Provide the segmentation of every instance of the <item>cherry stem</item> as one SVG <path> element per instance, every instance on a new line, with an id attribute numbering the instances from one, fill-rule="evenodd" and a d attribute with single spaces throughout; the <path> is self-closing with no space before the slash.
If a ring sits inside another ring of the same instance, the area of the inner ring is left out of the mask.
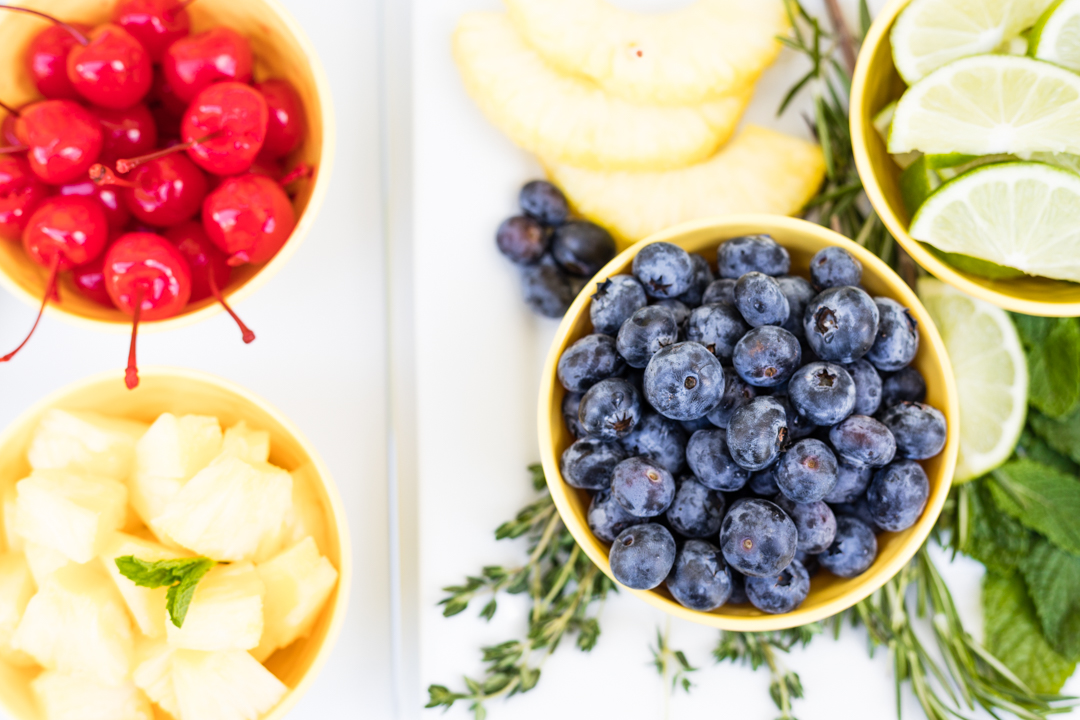
<path id="1" fill-rule="evenodd" d="M 91 180 L 98 186 L 109 185 L 114 185 L 127 188 L 138 188 L 137 184 L 121 178 L 117 177 L 114 172 L 107 167 L 101 164 L 93 164 L 88 171 Z"/>
<path id="2" fill-rule="evenodd" d="M 256 339 L 255 333 L 244 323 L 228 304 L 219 291 L 212 269 L 208 269 L 208 274 L 209 286 L 212 294 L 215 298 L 224 308 L 234 320 L 241 330 L 243 342 L 248 345 Z"/>
<path id="3" fill-rule="evenodd" d="M 225 128 L 221 128 L 203 137 L 144 155 L 136 158 L 126 159 L 120 159 L 116 161 L 116 170 L 123 174 L 127 173 L 150 161 L 154 160 L 182 151 L 186 150 L 197 144 L 207 141 L 224 132 Z"/>
<path id="4" fill-rule="evenodd" d="M 22 145 L 12 145 L 10 146 L 6 146 L 0 147 L 0 154 L 11 154 L 28 151 L 28 146 Z"/>
<path id="5" fill-rule="evenodd" d="M 283 177 L 279 182 L 280 185 L 284 186 L 301 179 L 310 178 L 314 172 L 314 167 L 305 163 L 301 163 Z"/>
<path id="6" fill-rule="evenodd" d="M 11 115 L 15 117 L 21 117 L 20 111 L 6 104 L 7 103 L 0 102 L 0 109 L 7 111 Z"/>
<path id="7" fill-rule="evenodd" d="M 129 352 L 128 363 L 125 374 L 125 382 L 126 386 L 130 391 L 138 387 L 139 381 L 136 354 L 137 334 L 142 308 L 143 287 L 141 283 L 136 287 L 132 331 Z"/>
<path id="8" fill-rule="evenodd" d="M 90 44 L 90 40 L 81 32 L 72 26 L 52 16 L 45 13 L 27 8 L 7 5 L 0 5 L 0 10 L 6 10 L 28 14 L 45 19 L 59 26 L 68 32 L 81 45 L 85 47 Z"/>
<path id="9" fill-rule="evenodd" d="M 26 345 L 34 333 L 42 317 L 45 308 L 51 298 L 55 297 L 56 293 L 56 284 L 61 257 L 61 253 L 57 251 L 50 266 L 50 270 L 46 287 L 40 308 L 34 323 L 30 331 L 24 340 L 12 351 L 6 355 L 0 358 L 0 362 L 8 362 Z"/>

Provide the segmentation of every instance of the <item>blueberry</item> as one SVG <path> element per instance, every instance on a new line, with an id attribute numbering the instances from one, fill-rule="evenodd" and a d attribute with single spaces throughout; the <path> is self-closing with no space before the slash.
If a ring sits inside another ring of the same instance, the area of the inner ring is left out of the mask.
<path id="1" fill-rule="evenodd" d="M 838 463 L 835 455 L 829 447 L 820 440 L 809 438 L 797 442 L 778 462 L 777 480 L 781 492 L 792 501 L 798 503 L 813 503 L 821 500 L 833 489 L 837 481 Z"/>
<path id="2" fill-rule="evenodd" d="M 792 561 L 796 550 L 797 533 L 794 523 L 778 506 L 767 500 L 753 498 L 740 501 L 731 508 L 725 517 L 720 532 L 721 547 L 726 560 L 736 570 L 750 577 L 768 577 L 777 575 Z"/>
<path id="3" fill-rule="evenodd" d="M 697 479 L 705 486 L 713 490 L 728 492 L 734 492 L 746 485 L 750 473 L 734 462 L 727 447 L 727 434 L 723 429 L 700 430 L 691 436 L 686 448 L 687 463 Z"/>
<path id="4" fill-rule="evenodd" d="M 905 402 L 888 408 L 879 418 L 892 433 L 895 439 L 897 448 L 897 457 L 913 459 L 928 459 L 940 453 L 946 443 L 947 427 L 944 415 L 937 409 L 921 403 L 909 403 Z"/>
<path id="5" fill-rule="evenodd" d="M 775 393 L 771 396 L 784 406 L 787 418 L 789 442 L 802 439 L 811 435 L 817 430 L 817 426 L 809 419 L 799 413 L 791 402 L 789 395 Z"/>
<path id="6" fill-rule="evenodd" d="M 538 180 L 527 183 L 521 190 L 519 196 L 519 205 L 525 214 L 536 219 L 549 226 L 557 226 L 565 222 L 569 214 L 569 204 L 561 190 L 549 182 Z"/>
<path id="7" fill-rule="evenodd" d="M 686 467 L 685 449 L 687 441 L 687 434 L 679 424 L 656 413 L 646 410 L 634 429 L 621 442 L 629 455 L 650 457 L 674 475 L 680 473 Z"/>
<path id="8" fill-rule="evenodd" d="M 665 516 L 672 530 L 684 537 L 697 538 L 716 535 L 719 531 L 725 507 L 725 501 L 723 495 L 708 488 L 693 477 L 687 476 L 678 485 L 674 499 L 666 512 Z"/>
<path id="9" fill-rule="evenodd" d="M 816 253 L 810 263 L 810 273 L 813 286 L 819 291 L 834 287 L 851 286 L 859 286 L 861 282 L 863 269 L 861 263 L 846 250 L 840 247 L 833 246 L 825 248 Z"/>
<path id="10" fill-rule="evenodd" d="M 877 554 L 877 541 L 873 530 L 865 523 L 851 515 L 838 515 L 837 520 L 836 536 L 829 548 L 817 556 L 822 567 L 838 577 L 852 578 L 862 574 L 873 564 Z"/>
<path id="11" fill-rule="evenodd" d="M 654 304 L 669 309 L 675 317 L 676 323 L 680 329 L 684 328 L 690 316 L 691 311 L 689 307 L 678 299 L 665 299 L 654 302 Z"/>
<path id="12" fill-rule="evenodd" d="M 733 365 L 736 371 L 745 382 L 758 387 L 773 387 L 781 385 L 789 379 L 801 364 L 801 349 L 798 339 L 788 331 L 775 326 L 763 326 L 749 330 L 736 345 L 733 357 Z"/>
<path id="13" fill-rule="evenodd" d="M 718 427 L 726 429 L 733 414 L 737 409 L 744 406 L 756 397 L 755 389 L 741 379 L 732 367 L 724 367 L 725 381 L 725 388 L 724 393 L 719 404 L 712 410 L 706 416 L 710 423 Z"/>
<path id="14" fill-rule="evenodd" d="M 718 303 L 726 303 L 733 306 L 735 302 L 734 295 L 734 288 L 738 278 L 722 278 L 714 281 L 708 286 L 703 294 L 701 302 L 702 305 Z"/>
<path id="15" fill-rule="evenodd" d="M 498 228 L 496 236 L 496 244 L 501 253 L 513 262 L 522 265 L 528 265 L 539 261 L 547 250 L 550 240 L 550 231 L 533 218 L 524 216 L 515 216 L 505 220 Z"/>
<path id="16" fill-rule="evenodd" d="M 608 335 L 596 333 L 580 338 L 564 351 L 559 360 L 557 368 L 557 374 L 560 381 L 569 392 L 583 392 L 601 380 L 616 376 L 623 370 L 624 362 L 616 347 L 615 339 Z"/>
<path id="17" fill-rule="evenodd" d="M 883 386 L 882 378 L 875 368 L 864 358 L 844 366 L 855 382 L 856 399 L 853 411 L 856 414 L 871 416 L 875 414 L 881 405 Z"/>
<path id="18" fill-rule="evenodd" d="M 761 470 L 772 464 L 787 445 L 788 437 L 787 418 L 784 406 L 772 397 L 759 397 L 735 411 L 728 425 L 728 445 L 730 453 L 737 464 L 751 471 Z"/>
<path id="19" fill-rule="evenodd" d="M 929 482 L 924 470 L 916 461 L 904 459 L 894 462 L 876 472 L 866 494 L 871 516 L 876 525 L 885 530 L 897 532 L 912 526 L 922 514 L 929 496 Z"/>
<path id="20" fill-rule="evenodd" d="M 694 269 L 693 282 L 688 290 L 677 298 L 690 307 L 695 307 L 701 304 L 704 292 L 714 280 L 714 275 L 708 262 L 702 255 L 691 252 L 690 256 Z"/>
<path id="21" fill-rule="evenodd" d="M 731 239 L 721 244 L 717 250 L 719 277 L 736 279 L 749 272 L 759 272 L 772 276 L 786 275 L 790 270 L 791 261 L 788 251 L 777 243 L 769 235 L 750 235 Z"/>
<path id="22" fill-rule="evenodd" d="M 686 330 L 686 339 L 702 344 L 719 359 L 723 361 L 730 361 L 737 343 L 750 329 L 734 306 L 726 303 L 712 303 L 695 308 L 691 313 Z"/>
<path id="23" fill-rule="evenodd" d="M 879 297 L 874 299 L 880 317 L 876 339 L 865 357 L 880 370 L 890 372 L 899 370 L 908 365 L 915 358 L 919 345 L 919 334 L 917 322 L 906 307 L 889 298 Z"/>
<path id="24" fill-rule="evenodd" d="M 881 532 L 881 528 L 877 526 L 870 511 L 865 493 L 852 502 L 835 504 L 832 506 L 835 514 L 839 518 L 842 516 L 851 516 L 867 526 L 875 534 Z"/>
<path id="25" fill-rule="evenodd" d="M 582 425 L 589 435 L 605 440 L 613 440 L 625 437 L 632 431 L 641 417 L 640 395 L 630 382 L 620 378 L 609 378 L 594 385 L 584 395 L 579 405 L 579 417 Z"/>
<path id="26" fill-rule="evenodd" d="M 526 303 L 535 313 L 551 318 L 561 318 L 569 308 L 577 295 L 572 279 L 546 254 L 538 263 L 522 268 L 523 295 Z"/>
<path id="27" fill-rule="evenodd" d="M 579 405 L 584 393 L 565 393 L 561 406 L 564 422 L 571 436 L 577 439 L 583 438 L 588 434 L 581 423 L 579 415 Z"/>
<path id="28" fill-rule="evenodd" d="M 837 525 L 834 513 L 825 502 L 795 503 L 781 493 L 774 501 L 794 522 L 798 535 L 797 550 L 812 555 L 823 552 L 832 544 L 836 531 Z"/>
<path id="29" fill-rule="evenodd" d="M 603 542 L 612 543 L 619 534 L 628 527 L 644 523 L 647 520 L 635 516 L 626 511 L 612 496 L 611 492 L 605 490 L 594 494 L 586 516 L 587 522 L 593 534 Z"/>
<path id="30" fill-rule="evenodd" d="M 829 430 L 829 440 L 841 459 L 852 465 L 878 467 L 885 465 L 892 461 L 896 451 L 896 442 L 890 430 L 882 423 L 870 417 L 859 415 L 852 415 Z"/>
<path id="31" fill-rule="evenodd" d="M 610 233 L 602 227 L 588 221 L 572 221 L 562 225 L 555 230 L 551 244 L 553 258 L 568 272 L 577 276 L 591 277 L 601 270 L 616 254 L 616 244 Z"/>
<path id="32" fill-rule="evenodd" d="M 644 457 L 630 457 L 615 466 L 612 476 L 612 493 L 617 502 L 633 515 L 640 517 L 654 517 L 666 511 L 675 497 L 675 484 L 672 474 L 654 460 Z"/>
<path id="33" fill-rule="evenodd" d="M 742 316 L 750 326 L 781 325 L 787 321 L 790 310 L 789 303 L 778 282 L 770 276 L 757 272 L 751 272 L 740 277 L 736 284 L 734 293 L 736 306 Z"/>
<path id="34" fill-rule="evenodd" d="M 633 589 L 646 590 L 656 587 L 666 579 L 674 563 L 676 551 L 676 544 L 670 532 L 660 524 L 648 523 L 630 527 L 620 533 L 613 543 L 609 555 L 611 573 L 620 584 Z"/>
<path id="35" fill-rule="evenodd" d="M 688 540 L 677 553 L 672 570 L 666 581 L 667 588 L 678 602 L 685 607 L 695 610 L 706 612 L 724 605 L 732 594 L 732 582 L 730 572 L 719 549 L 710 543 L 700 540 Z"/>
<path id="36" fill-rule="evenodd" d="M 708 420 L 708 416 L 686 421 L 679 421 L 679 424 L 687 433 L 692 434 L 700 430 L 711 429 L 717 427 Z"/>
<path id="37" fill-rule="evenodd" d="M 857 390 L 855 382 L 847 370 L 838 365 L 824 362 L 816 362 L 805 365 L 796 372 L 789 383 L 788 393 L 792 404 L 800 414 L 816 425 L 829 426 L 836 424 L 852 413 L 855 407 L 857 398 Z"/>
<path id="38" fill-rule="evenodd" d="M 726 604 L 745 604 L 749 602 L 745 589 L 746 577 L 740 573 L 729 567 L 728 569 L 732 580 L 732 592 Z"/>
<path id="39" fill-rule="evenodd" d="M 809 281 L 804 278 L 796 276 L 783 276 L 775 278 L 789 305 L 789 314 L 787 319 L 781 326 L 798 337 L 804 337 L 802 322 L 805 309 L 816 295 L 814 290 Z"/>
<path id="40" fill-rule="evenodd" d="M 754 473 L 750 477 L 747 487 L 752 493 L 758 496 L 766 498 L 773 498 L 779 491 L 779 486 L 777 480 L 777 465 L 775 464 L 765 469 Z"/>
<path id="41" fill-rule="evenodd" d="M 664 347 L 671 345 L 678 340 L 678 325 L 674 314 L 669 308 L 654 305 L 639 308 L 625 321 L 619 330 L 616 341 L 618 350 L 632 368 L 645 368 L 654 354 Z"/>
<path id="42" fill-rule="evenodd" d="M 596 289 L 590 304 L 590 315 L 595 331 L 615 336 L 625 321 L 637 310 L 647 305 L 647 298 L 643 289 L 636 279 L 628 275 L 615 275 L 602 282 L 596 283 Z"/>
<path id="43" fill-rule="evenodd" d="M 924 402 L 926 397 L 926 384 L 920 372 L 912 366 L 908 366 L 889 376 L 883 380 L 881 405 L 887 408 L 902 402 Z"/>
<path id="44" fill-rule="evenodd" d="M 654 409 L 666 417 L 676 420 L 688 420 L 702 417 L 719 404 L 723 395 L 725 378 L 719 360 L 702 345 L 692 342 L 683 342 L 663 348 L 652 357 L 645 371 L 643 382 L 645 397 Z"/>
<path id="45" fill-rule="evenodd" d="M 660 299 L 677 297 L 688 291 L 692 287 L 695 277 L 695 269 L 689 253 L 675 245 L 669 243 L 659 242 L 646 245 L 635 257 L 632 264 L 633 273 L 641 283 L 649 296 Z"/>
<path id="46" fill-rule="evenodd" d="M 585 438 L 575 442 L 563 452 L 560 462 L 560 471 L 565 481 L 573 487 L 590 490 L 603 490 L 611 487 L 612 476 L 615 466 L 627 458 L 627 453 L 618 442 L 607 442 L 593 438 Z"/>
<path id="47" fill-rule="evenodd" d="M 808 305 L 804 313 L 803 324 L 806 337 L 810 346 L 819 357 L 828 361 L 843 364 L 851 363 L 865 355 L 874 343 L 878 329 L 879 313 L 877 306 L 868 294 L 856 287 L 845 286 L 825 290 Z"/>
<path id="48" fill-rule="evenodd" d="M 801 550 L 796 552 L 796 556 L 793 562 L 798 562 L 804 567 L 808 575 L 811 579 L 816 576 L 820 568 L 817 554 L 810 554 Z"/>
<path id="49" fill-rule="evenodd" d="M 806 599 L 810 588 L 810 579 L 807 570 L 797 560 L 793 561 L 774 577 L 748 577 L 746 581 L 746 592 L 751 603 L 761 611 L 771 614 L 781 614 L 793 611 Z"/>
<path id="50" fill-rule="evenodd" d="M 862 466 L 854 466 L 842 461 L 838 462 L 837 481 L 831 492 L 822 499 L 830 504 L 852 503 L 864 494 L 870 483 L 873 473 L 873 468 Z"/>

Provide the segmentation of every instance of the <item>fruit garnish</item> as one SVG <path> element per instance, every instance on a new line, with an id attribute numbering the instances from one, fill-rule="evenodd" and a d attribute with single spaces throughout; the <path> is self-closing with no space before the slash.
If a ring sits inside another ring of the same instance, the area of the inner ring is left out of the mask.
<path id="1" fill-rule="evenodd" d="M 233 81 L 246 84 L 251 81 L 254 61 L 250 45 L 247 39 L 228 27 L 215 27 L 198 34 L 176 40 L 165 51 L 162 64 L 165 79 L 180 100 L 190 102 L 203 90 L 213 83 Z"/>
<path id="2" fill-rule="evenodd" d="M 160 62 L 169 46 L 189 34 L 191 22 L 186 7 L 195 0 L 119 0 L 113 10 L 113 22 L 122 27 L 144 46 L 155 63 Z"/>
<path id="3" fill-rule="evenodd" d="M 89 168 L 98 158 L 103 147 L 104 140 L 100 122 L 78 103 L 68 100 L 46 100 L 29 105 L 19 111 L 15 129 L 20 141 L 27 147 L 27 158 L 31 167 L 41 180 L 49 184 L 62 184 L 84 178 Z"/>
<path id="4" fill-rule="evenodd" d="M 26 159 L 20 155 L 0 155 L 0 238 L 10 241 L 19 241 L 26 226 L 34 210 L 49 195 L 49 190 L 32 171 Z"/>
<path id="5" fill-rule="evenodd" d="M 283 79 L 272 79 L 256 84 L 255 89 L 259 91 L 267 102 L 269 113 L 269 118 L 266 137 L 262 150 L 268 157 L 275 158 L 284 157 L 296 149 L 306 133 L 306 120 L 301 99 L 292 84 Z"/>
<path id="6" fill-rule="evenodd" d="M 115 563 L 120 573 L 140 587 L 152 588 L 167 587 L 166 606 L 171 622 L 178 628 L 182 627 L 197 586 L 200 581 L 217 563 L 209 558 L 201 557 L 168 560 L 144 561 L 129 555 L 115 558 Z"/>
<path id="7" fill-rule="evenodd" d="M 79 100 L 80 96 L 69 78 L 67 70 L 67 58 L 72 48 L 79 43 L 76 37 L 61 25 L 51 25 L 33 37 L 26 51 L 26 65 L 32 79 L 39 92 L 47 99 L 60 99 Z M 84 36 L 90 32 L 91 26 L 79 23 L 70 23 L 70 26 Z"/>
<path id="8" fill-rule="evenodd" d="M 291 202 L 279 184 L 263 176 L 249 174 L 225 179 L 204 201 L 202 210 L 204 227 L 211 241 L 228 256 L 227 263 L 232 266 L 266 262 L 274 256 L 290 235 L 295 224 L 295 215 Z"/>
<path id="9" fill-rule="evenodd" d="M 1080 3 L 1075 0 L 1060 0 L 1052 4 L 1031 32 L 1031 43 L 1030 54 L 1037 59 L 1048 61 L 1075 71 L 1080 71 Z"/>

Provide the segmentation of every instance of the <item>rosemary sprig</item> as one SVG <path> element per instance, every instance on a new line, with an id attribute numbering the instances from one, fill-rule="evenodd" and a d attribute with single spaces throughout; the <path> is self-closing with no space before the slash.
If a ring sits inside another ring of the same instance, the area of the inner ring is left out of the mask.
<path id="1" fill-rule="evenodd" d="M 688 675 L 699 670 L 690 664 L 684 652 L 680 650 L 673 650 L 670 645 L 671 619 L 669 615 L 665 622 L 664 630 L 657 629 L 657 648 L 650 648 L 653 655 L 653 664 L 663 681 L 664 701 L 664 718 L 670 717 L 670 701 L 672 693 L 680 687 L 687 695 L 694 686 Z"/>
<path id="2" fill-rule="evenodd" d="M 721 631 L 719 643 L 712 653 L 718 663 L 726 661 L 748 664 L 755 670 L 766 665 L 770 673 L 769 693 L 781 714 L 777 720 L 796 720 L 792 714 L 792 701 L 803 697 L 803 687 L 799 675 L 786 667 L 778 658 L 777 653 L 787 653 L 796 645 L 805 646 L 824 629 L 818 622 L 808 625 L 780 631 L 757 633 L 745 633 Z"/>

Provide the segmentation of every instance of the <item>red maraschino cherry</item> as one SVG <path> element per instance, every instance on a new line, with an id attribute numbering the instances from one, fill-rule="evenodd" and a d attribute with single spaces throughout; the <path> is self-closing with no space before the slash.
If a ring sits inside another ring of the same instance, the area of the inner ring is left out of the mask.
<path id="1" fill-rule="evenodd" d="M 176 0 L 121 0 L 116 5 L 113 12 L 113 22 L 124 28 L 146 48 L 153 62 L 160 62 L 169 46 L 174 42 L 189 35 L 191 23 L 186 7 L 192 1 L 180 2 Z"/>
<path id="2" fill-rule="evenodd" d="M 58 194 L 62 196 L 79 196 L 94 199 L 100 204 L 107 217 L 111 238 L 121 234 L 130 220 L 130 213 L 121 196 L 119 188 L 99 186 L 92 181 L 88 179 L 63 185 L 58 188 Z"/>
<path id="3" fill-rule="evenodd" d="M 47 99 L 68 99 L 75 100 L 81 97 L 72 83 L 67 72 L 67 58 L 72 48 L 79 44 L 75 36 L 61 25 L 53 24 L 37 34 L 31 41 L 27 49 L 26 58 L 29 73 L 37 89 Z M 91 31 L 91 27 L 80 23 L 70 23 L 70 26 L 85 36 Z"/>
<path id="4" fill-rule="evenodd" d="M 242 332 L 242 339 L 246 344 L 255 340 L 255 334 L 242 321 L 225 300 L 219 289 L 226 288 L 231 276 L 231 269 L 225 257 L 209 239 L 199 222 L 188 221 L 169 228 L 164 236 L 177 247 L 187 260 L 192 273 L 192 290 L 189 302 L 195 302 L 213 296 L 235 321 Z"/>
<path id="5" fill-rule="evenodd" d="M 255 88 L 262 94 L 268 104 L 269 118 L 266 137 L 263 147 L 263 152 L 270 157 L 280 158 L 289 154 L 299 146 L 306 133 L 306 120 L 302 100 L 292 84 L 283 79 L 273 79 L 256 84 Z"/>
<path id="6" fill-rule="evenodd" d="M 97 161 L 103 145 L 103 137 L 100 122 L 80 105 L 70 100 L 47 100 L 32 104 L 21 110 L 16 125 L 16 132 L 19 139 L 28 149 L 27 158 L 34 173 L 47 184 L 62 184 L 85 177 L 89 167 Z"/>
<path id="7" fill-rule="evenodd" d="M 125 204 L 135 217 L 150 226 L 165 227 L 187 220 L 198 212 L 207 193 L 207 179 L 201 170 L 183 154 L 173 154 L 157 158 L 141 165 L 127 178 L 121 179 L 103 165 L 91 166 L 90 177 L 98 184 L 104 186 L 119 186 Z"/>
<path id="8" fill-rule="evenodd" d="M 178 97 L 189 102 L 200 92 L 213 83 L 225 81 L 250 82 L 252 78 L 253 56 L 248 39 L 228 27 L 216 27 L 195 35 L 177 40 L 168 47 L 162 61 L 165 77 Z"/>
<path id="9" fill-rule="evenodd" d="M 115 306 L 133 318 L 132 334 L 125 380 L 127 387 L 132 390 L 139 384 L 136 351 L 138 326 L 141 321 L 166 319 L 182 311 L 190 298 L 192 279 L 187 262 L 179 250 L 160 235 L 149 233 L 129 233 L 118 238 L 105 254 L 104 267 L 106 289 Z"/>
<path id="10" fill-rule="evenodd" d="M 72 271 L 73 284 L 78 292 L 85 297 L 105 307 L 115 307 L 106 289 L 104 271 L 104 256 L 102 255 L 86 264 L 75 267 Z"/>
<path id="11" fill-rule="evenodd" d="M 295 214 L 290 200 L 279 184 L 268 178 L 252 174 L 228 178 L 204 199 L 202 213 L 202 221 L 208 236 L 227 256 L 229 265 L 236 266 L 248 263 L 264 263 L 271 259 L 287 240 L 295 225 Z"/>
<path id="12" fill-rule="evenodd" d="M 26 159 L 19 155 L 0 155 L 0 238 L 11 241 L 20 240 L 29 219 L 38 206 L 49 194 L 48 187 L 33 174 Z"/>
<path id="13" fill-rule="evenodd" d="M 122 158 L 131 157 L 152 151 L 157 146 L 158 136 L 155 118 L 146 105 L 141 103 L 125 109 L 114 109 L 94 107 L 88 109 L 98 119 L 102 127 L 104 144 L 99 157 L 100 163 L 111 164 Z"/>
<path id="14" fill-rule="evenodd" d="M 106 246 L 108 235 L 108 223 L 103 210 L 93 199 L 77 197 L 51 197 L 42 202 L 29 220 L 23 234 L 23 247 L 34 262 L 49 269 L 49 274 L 38 315 L 28 335 L 13 351 L 0 358 L 0 362 L 10 361 L 26 344 L 32 336 L 50 299 L 56 297 L 58 273 L 88 262 L 99 256 Z"/>

